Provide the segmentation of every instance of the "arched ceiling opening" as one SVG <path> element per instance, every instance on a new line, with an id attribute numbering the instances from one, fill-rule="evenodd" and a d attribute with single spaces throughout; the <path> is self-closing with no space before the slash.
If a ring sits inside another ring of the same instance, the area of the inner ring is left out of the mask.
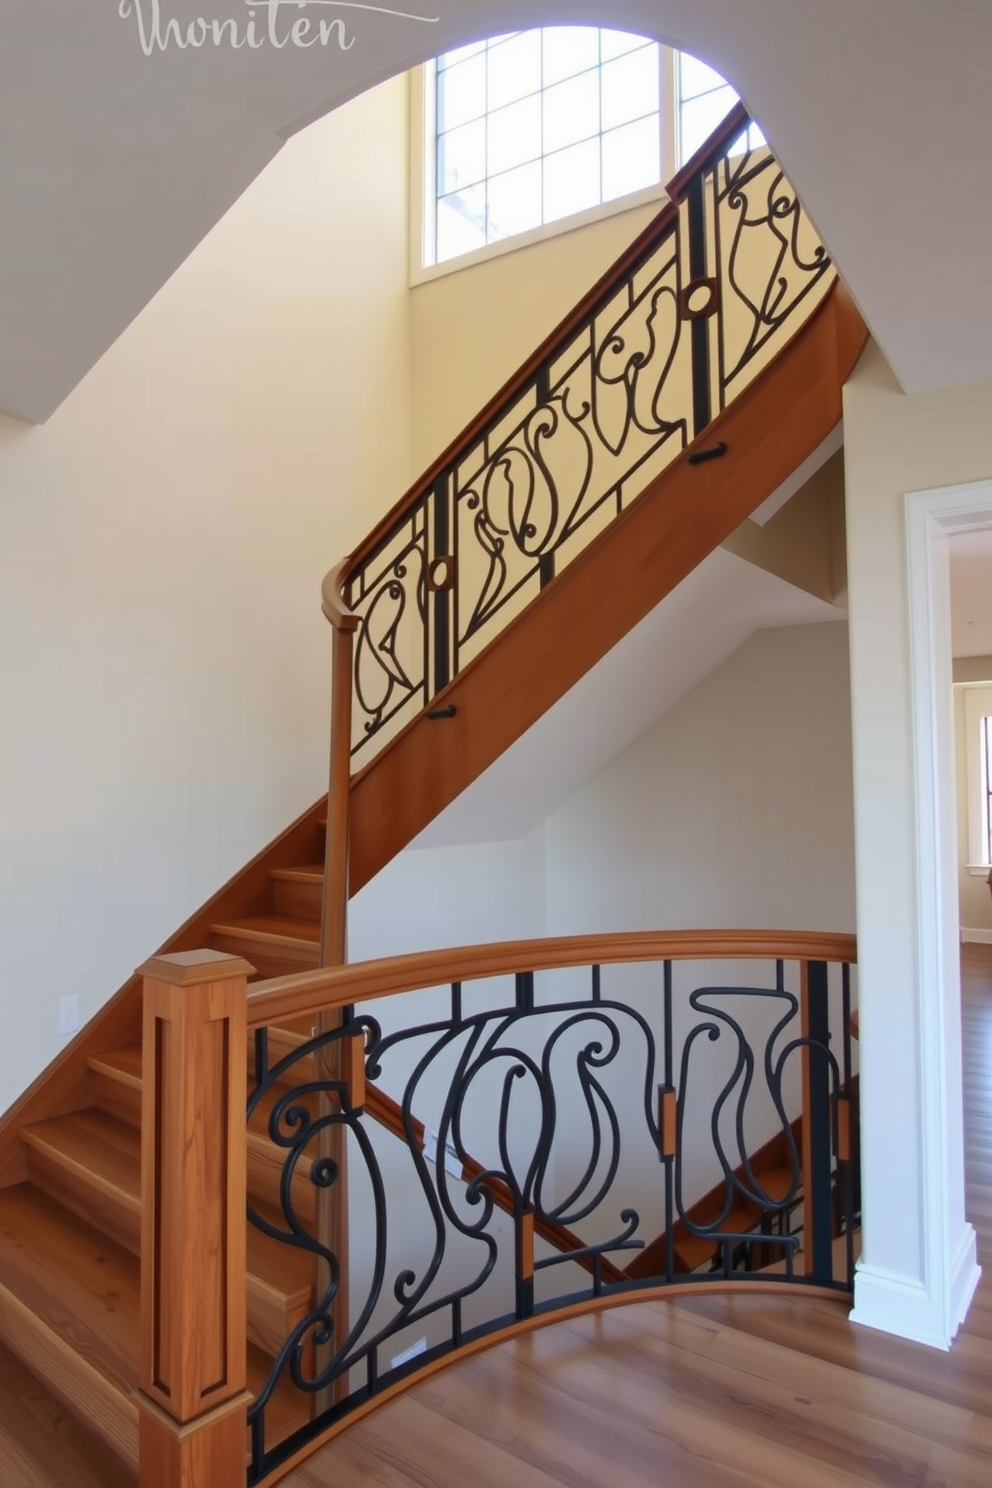
<path id="1" fill-rule="evenodd" d="M 984 0 L 839 0 L 550 0 L 440 0 L 378 8 L 335 0 L 92 0 L 68 7 L 55 0 L 5 0 L 0 27 L 0 411 L 37 422 L 49 415 L 291 135 L 303 125 L 383 79 L 447 48 L 491 34 L 538 24 L 605 24 L 648 34 L 700 56 L 735 83 L 772 142 L 904 388 L 914 391 L 992 376 L 992 279 L 987 268 L 986 141 L 992 131 L 992 92 L 986 82 L 992 47 L 992 7 Z M 200 45 L 178 47 L 169 21 Z M 147 45 L 157 18 L 167 49 Z M 328 45 L 313 39 L 322 19 L 327 25 Z"/>

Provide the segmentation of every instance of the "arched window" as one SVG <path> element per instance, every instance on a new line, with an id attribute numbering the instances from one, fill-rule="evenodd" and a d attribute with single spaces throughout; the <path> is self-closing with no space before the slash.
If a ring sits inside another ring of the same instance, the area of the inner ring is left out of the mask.
<path id="1" fill-rule="evenodd" d="M 706 64 L 640 36 L 605 28 L 548 27 L 494 37 L 443 55 L 425 70 L 425 159 L 424 264 L 440 264 L 558 224 L 581 214 L 628 203 L 632 194 L 657 191 L 708 136 L 738 98 L 732 87 Z"/>

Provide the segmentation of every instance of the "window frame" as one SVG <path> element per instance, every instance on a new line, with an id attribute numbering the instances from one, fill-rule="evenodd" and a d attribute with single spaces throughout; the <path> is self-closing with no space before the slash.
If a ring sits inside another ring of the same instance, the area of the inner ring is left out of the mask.
<path id="1" fill-rule="evenodd" d="M 965 757 L 968 841 L 967 868 L 973 876 L 987 876 L 992 865 L 992 824 L 989 819 L 992 814 L 992 799 L 984 746 L 982 719 L 992 716 L 992 682 L 955 683 L 963 694 L 963 721 L 965 733 Z"/>
<path id="2" fill-rule="evenodd" d="M 662 203 L 668 199 L 665 183 L 677 173 L 679 152 L 677 51 L 659 42 L 660 87 L 660 151 L 661 179 L 657 184 L 440 262 L 435 262 L 436 200 L 436 60 L 429 61 L 410 74 L 410 247 L 409 284 L 414 287 L 639 208 Z"/>

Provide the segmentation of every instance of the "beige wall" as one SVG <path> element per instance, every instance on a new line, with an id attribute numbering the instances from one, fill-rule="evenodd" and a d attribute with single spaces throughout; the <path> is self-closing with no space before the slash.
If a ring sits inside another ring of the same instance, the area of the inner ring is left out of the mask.
<path id="1" fill-rule="evenodd" d="M 0 420 L 0 673 L 3 679 L 0 779 L 3 880 L 0 895 L 0 1000 L 6 1032 L 0 1056 L 0 1110 L 56 1052 L 58 996 L 78 992 L 84 1021 L 187 914 L 320 793 L 326 779 L 329 644 L 318 601 L 321 577 L 404 486 L 409 468 L 407 406 L 408 336 L 405 83 L 402 79 L 360 99 L 293 139 L 44 427 Z"/>
<path id="2" fill-rule="evenodd" d="M 415 287 L 411 293 L 411 451 L 415 479 L 461 431 L 660 209 L 661 202 L 629 211 L 445 275 Z"/>

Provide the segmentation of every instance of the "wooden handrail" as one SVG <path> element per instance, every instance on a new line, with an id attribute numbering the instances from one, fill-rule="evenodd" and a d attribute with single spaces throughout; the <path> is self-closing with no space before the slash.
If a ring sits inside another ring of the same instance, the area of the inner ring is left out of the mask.
<path id="1" fill-rule="evenodd" d="M 627 279 L 639 260 L 649 254 L 678 219 L 678 206 L 691 179 L 706 168 L 751 121 L 745 105 L 738 102 L 722 123 L 667 185 L 668 200 L 657 215 L 527 359 L 389 511 L 337 570 L 344 585 L 357 565 L 364 560 L 420 500 L 463 448 L 471 445 L 500 412 L 524 390 L 550 355 L 586 323 L 595 310 Z"/>
<path id="2" fill-rule="evenodd" d="M 343 559 L 326 574 L 322 584 L 322 612 L 336 631 L 355 632 L 359 625 L 359 617 L 348 605 L 343 595 L 343 587 L 349 559 Z"/>
<path id="3" fill-rule="evenodd" d="M 690 930 L 625 932 L 501 942 L 442 949 L 378 959 L 257 982 L 250 987 L 247 996 L 248 1027 L 254 1029 L 393 994 L 522 971 L 535 971 L 584 966 L 665 960 L 750 959 L 855 963 L 857 958 L 856 937 L 844 933 L 761 930 Z"/>

